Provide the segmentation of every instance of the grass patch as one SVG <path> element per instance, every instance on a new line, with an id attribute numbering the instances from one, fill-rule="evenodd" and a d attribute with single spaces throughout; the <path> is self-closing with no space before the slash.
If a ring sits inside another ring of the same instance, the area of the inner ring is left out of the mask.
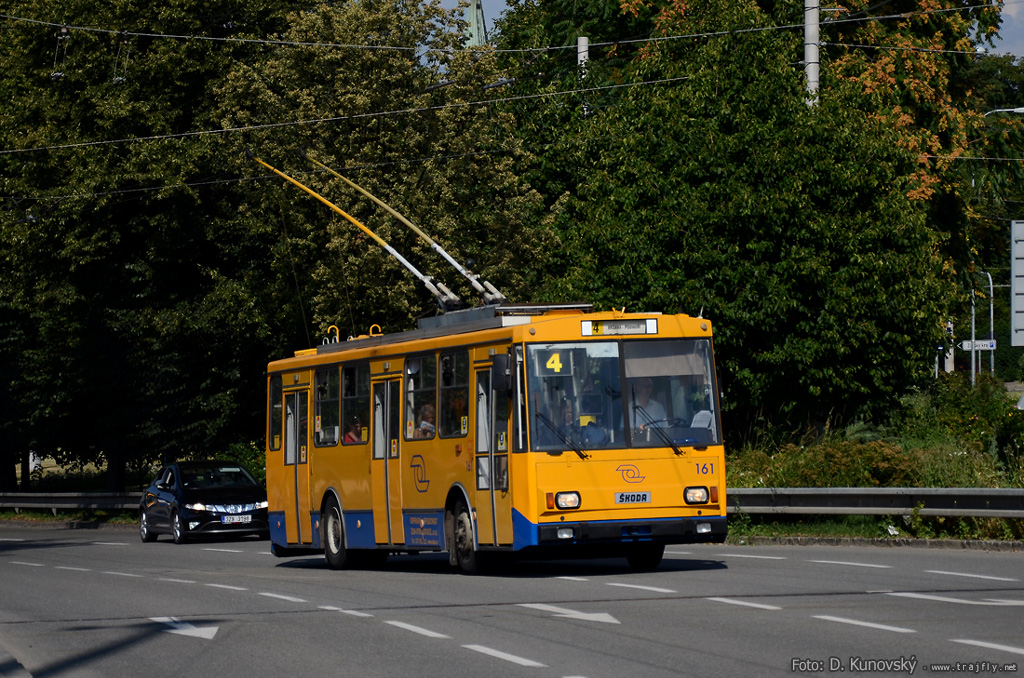
<path id="1" fill-rule="evenodd" d="M 55 524 L 71 522 L 101 525 L 105 524 L 116 525 L 131 525 L 138 522 L 138 514 L 131 512 L 91 510 L 69 511 L 34 511 L 8 509 L 0 511 L 0 521 L 22 522 L 35 524 L 44 523 L 51 523 Z"/>

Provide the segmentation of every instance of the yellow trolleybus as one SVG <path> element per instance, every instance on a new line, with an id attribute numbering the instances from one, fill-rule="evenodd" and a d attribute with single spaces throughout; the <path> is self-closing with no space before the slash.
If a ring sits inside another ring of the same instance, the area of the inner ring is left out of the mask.
<path id="1" fill-rule="evenodd" d="M 492 554 L 625 557 L 634 568 L 657 568 L 667 544 L 724 541 L 727 530 L 724 457 L 710 321 L 696 316 L 594 311 L 587 305 L 494 305 L 452 312 L 425 321 L 415 330 L 391 335 L 373 334 L 305 350 L 268 365 L 267 476 L 272 551 L 279 556 L 322 551 L 332 569 L 385 559 L 389 553 L 448 552 L 452 565 L 472 574 Z"/>

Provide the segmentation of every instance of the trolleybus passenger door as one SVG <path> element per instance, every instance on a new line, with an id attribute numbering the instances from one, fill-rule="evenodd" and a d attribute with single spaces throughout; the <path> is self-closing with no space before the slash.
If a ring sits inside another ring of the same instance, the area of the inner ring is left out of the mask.
<path id="1" fill-rule="evenodd" d="M 285 394 L 285 456 L 284 460 L 286 477 L 284 485 L 285 504 L 286 537 L 288 543 L 311 543 L 312 537 L 310 514 L 308 459 L 308 389 Z"/>
<path id="2" fill-rule="evenodd" d="M 371 463 L 373 516 L 374 521 L 375 539 L 378 544 L 401 544 L 405 542 L 402 509 L 401 474 L 401 420 L 400 416 L 401 390 L 400 379 L 373 384 L 373 457 Z"/>
<path id="3" fill-rule="evenodd" d="M 476 375 L 477 419 L 476 444 L 476 473 L 478 538 L 481 543 L 498 545 L 512 543 L 511 497 L 509 483 L 509 400 L 507 391 L 491 389 L 490 370 L 479 370 Z"/>

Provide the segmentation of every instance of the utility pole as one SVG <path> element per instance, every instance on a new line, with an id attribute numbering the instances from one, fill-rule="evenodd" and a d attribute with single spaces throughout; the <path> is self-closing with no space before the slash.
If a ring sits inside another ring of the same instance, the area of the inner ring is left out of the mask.
<path id="1" fill-rule="evenodd" d="M 467 44 L 468 47 L 482 47 L 486 45 L 488 41 L 482 4 L 482 0 L 472 0 L 472 4 L 469 10 L 470 15 L 468 23 L 467 34 L 468 39 Z"/>
<path id="2" fill-rule="evenodd" d="M 581 83 L 585 81 L 587 73 L 589 58 L 589 38 L 584 36 L 577 37 L 577 56 L 578 78 Z M 587 102 L 584 100 L 582 107 L 582 112 L 584 117 L 588 116 L 590 112 Z"/>
<path id="3" fill-rule="evenodd" d="M 820 18 L 820 0 L 805 0 L 805 34 L 804 55 L 805 71 L 808 94 L 806 102 L 809 107 L 815 106 L 818 100 L 819 76 L 820 65 L 819 56 L 820 32 L 819 28 Z"/>

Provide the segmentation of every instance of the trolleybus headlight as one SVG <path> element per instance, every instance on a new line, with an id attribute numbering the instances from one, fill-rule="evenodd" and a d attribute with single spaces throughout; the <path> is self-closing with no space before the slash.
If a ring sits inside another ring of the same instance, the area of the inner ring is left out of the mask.
<path id="1" fill-rule="evenodd" d="M 560 492 L 555 495 L 555 502 L 558 509 L 574 509 L 579 508 L 581 501 L 580 494 L 577 492 Z"/>
<path id="2" fill-rule="evenodd" d="M 711 524 L 706 522 L 702 522 L 696 524 L 696 530 L 698 534 L 706 534 L 711 532 Z"/>
<path id="3" fill-rule="evenodd" d="M 709 498 L 709 493 L 707 487 L 687 487 L 684 492 L 684 499 L 687 504 L 703 504 L 708 502 Z"/>
<path id="4" fill-rule="evenodd" d="M 560 527 L 557 531 L 557 539 L 573 539 L 575 535 L 573 527 Z"/>

